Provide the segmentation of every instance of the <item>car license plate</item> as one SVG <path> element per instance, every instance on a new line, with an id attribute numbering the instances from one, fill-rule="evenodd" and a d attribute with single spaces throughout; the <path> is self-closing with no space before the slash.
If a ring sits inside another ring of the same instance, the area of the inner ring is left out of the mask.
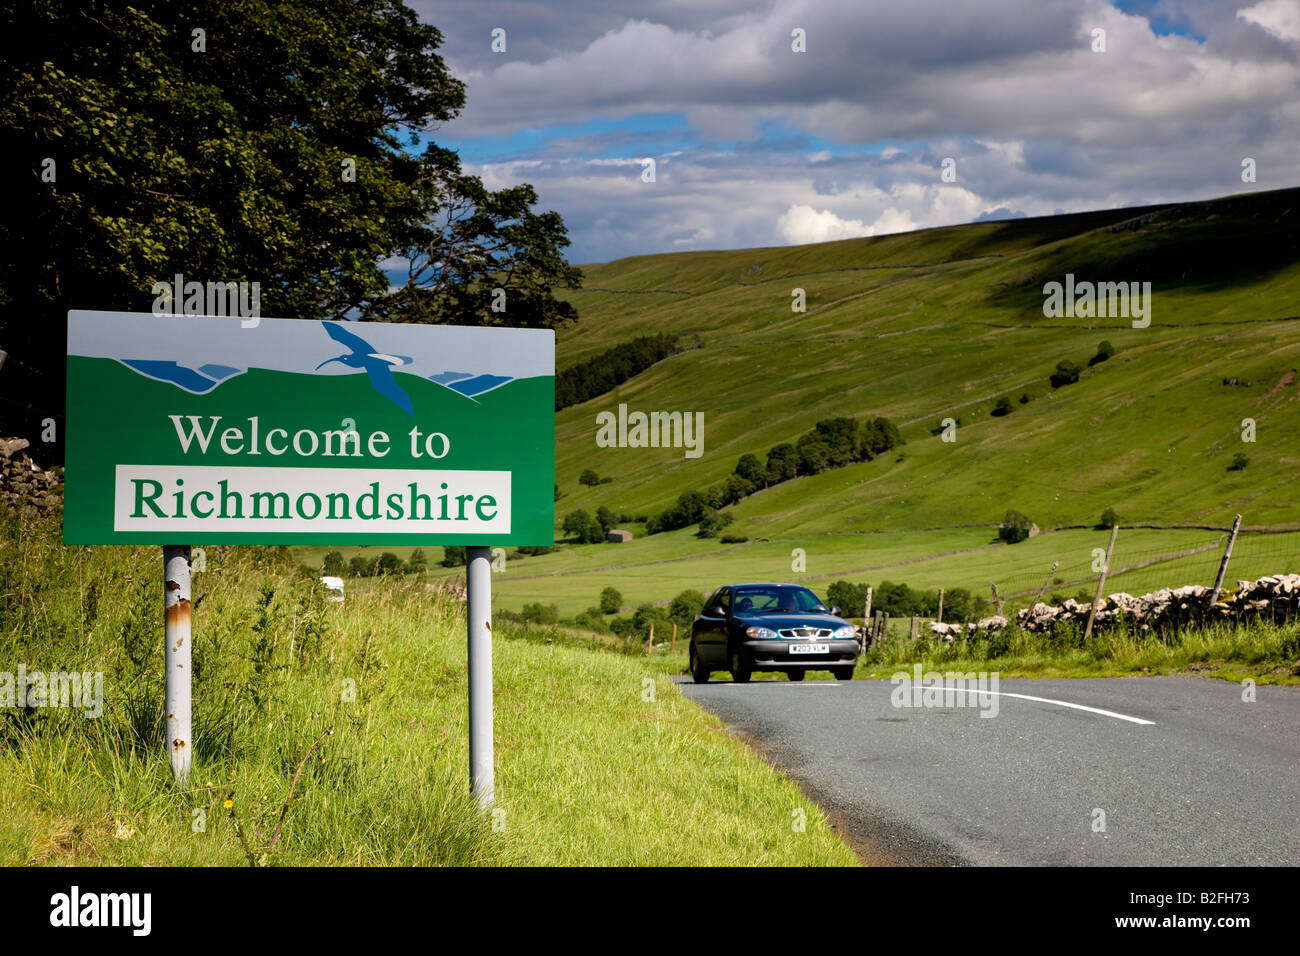
<path id="1" fill-rule="evenodd" d="M 789 648 L 790 654 L 825 654 L 829 653 L 829 645 L 822 643 L 792 643 Z"/>

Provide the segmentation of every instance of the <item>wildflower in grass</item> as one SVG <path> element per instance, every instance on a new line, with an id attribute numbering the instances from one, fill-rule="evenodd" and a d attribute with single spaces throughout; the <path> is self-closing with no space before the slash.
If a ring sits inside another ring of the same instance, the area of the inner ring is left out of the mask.
<path id="1" fill-rule="evenodd" d="M 228 799 L 223 802 L 223 807 L 229 809 L 233 807 L 233 800 Z"/>

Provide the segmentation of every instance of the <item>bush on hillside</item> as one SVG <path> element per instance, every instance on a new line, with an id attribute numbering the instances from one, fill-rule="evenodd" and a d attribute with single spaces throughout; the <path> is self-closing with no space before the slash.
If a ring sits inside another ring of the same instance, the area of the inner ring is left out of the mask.
<path id="1" fill-rule="evenodd" d="M 1028 539 L 1032 524 L 1031 519 L 1016 510 L 1008 510 L 1000 527 L 998 536 L 1000 540 L 1013 544 Z"/>
<path id="2" fill-rule="evenodd" d="M 1063 360 L 1057 364 L 1055 372 L 1050 377 L 1052 388 L 1059 388 L 1078 382 L 1081 372 L 1080 366 L 1069 360 Z"/>

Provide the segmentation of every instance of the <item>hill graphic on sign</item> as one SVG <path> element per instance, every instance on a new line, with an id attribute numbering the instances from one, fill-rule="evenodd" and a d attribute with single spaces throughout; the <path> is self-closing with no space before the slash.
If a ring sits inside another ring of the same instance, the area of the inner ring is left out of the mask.
<path id="1" fill-rule="evenodd" d="M 311 374 L 335 363 L 366 373 L 374 390 L 391 401 L 409 415 L 413 413 L 410 397 L 393 376 L 393 371 L 413 364 L 414 358 L 384 352 L 375 348 L 366 339 L 352 331 L 341 322 L 326 321 L 320 323 L 336 349 L 340 344 L 349 351 L 316 362 L 316 356 L 304 356 L 302 368 L 292 370 L 305 374 Z M 121 363 L 147 378 L 172 384 L 192 394 L 204 394 L 230 378 L 249 370 L 211 362 L 192 368 L 174 360 L 135 358 L 119 358 Z M 515 380 L 514 376 L 458 371 L 446 371 L 424 377 L 458 395 L 471 400 Z"/>

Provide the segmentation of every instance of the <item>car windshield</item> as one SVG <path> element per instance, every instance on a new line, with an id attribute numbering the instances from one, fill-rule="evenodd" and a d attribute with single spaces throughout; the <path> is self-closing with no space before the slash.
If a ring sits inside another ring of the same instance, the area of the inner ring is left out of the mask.
<path id="1" fill-rule="evenodd" d="M 733 597 L 734 614 L 738 616 L 781 612 L 792 613 L 826 613 L 828 609 L 822 601 L 809 589 L 797 586 L 755 586 L 735 589 Z"/>

